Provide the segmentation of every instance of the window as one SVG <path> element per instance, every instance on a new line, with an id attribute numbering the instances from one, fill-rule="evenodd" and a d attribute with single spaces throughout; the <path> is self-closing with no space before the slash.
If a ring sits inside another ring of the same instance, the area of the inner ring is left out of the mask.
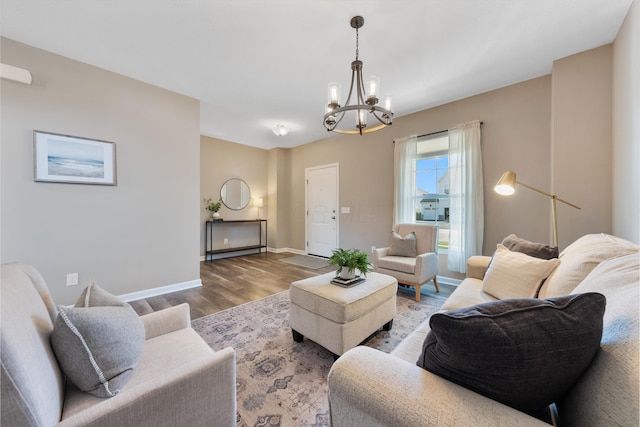
<path id="1" fill-rule="evenodd" d="M 447 251 L 449 242 L 449 158 L 448 154 L 449 144 L 448 132 L 419 138 L 417 145 L 415 206 L 416 214 L 416 222 L 426 222 L 438 225 L 439 232 L 438 245 L 439 249 Z"/>

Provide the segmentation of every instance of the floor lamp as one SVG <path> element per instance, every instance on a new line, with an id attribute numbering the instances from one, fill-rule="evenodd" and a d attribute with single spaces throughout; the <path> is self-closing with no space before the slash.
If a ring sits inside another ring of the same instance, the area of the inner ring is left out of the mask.
<path id="1" fill-rule="evenodd" d="M 512 195 L 515 191 L 516 183 L 550 198 L 552 203 L 553 221 L 553 227 L 554 245 L 558 247 L 557 217 L 556 208 L 556 200 L 566 204 L 577 209 L 581 209 L 580 207 L 558 197 L 554 194 L 550 194 L 516 180 L 516 174 L 512 171 L 506 171 L 502 176 L 494 188 L 495 192 L 501 195 Z"/>

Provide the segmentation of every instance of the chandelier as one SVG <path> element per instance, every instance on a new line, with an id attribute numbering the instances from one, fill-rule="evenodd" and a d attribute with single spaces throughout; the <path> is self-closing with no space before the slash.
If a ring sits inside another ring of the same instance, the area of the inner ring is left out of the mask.
<path id="1" fill-rule="evenodd" d="M 340 84 L 333 82 L 328 84 L 328 102 L 326 112 L 323 118 L 325 128 L 330 131 L 346 134 L 362 134 L 376 131 L 392 124 L 393 113 L 391 109 L 391 100 L 389 96 L 385 97 L 384 107 L 378 106 L 380 90 L 380 81 L 378 77 L 372 76 L 363 82 L 362 74 L 363 62 L 359 60 L 359 44 L 358 29 L 364 25 L 364 17 L 356 16 L 351 19 L 350 24 L 356 31 L 356 58 L 351 64 L 352 71 L 350 89 L 344 106 L 340 106 L 339 102 L 341 89 Z M 342 129 L 338 127 L 348 111 L 355 111 L 355 129 Z M 367 115 L 373 116 L 376 121 L 373 126 L 367 127 Z M 351 98 L 355 91 L 355 104 L 351 105 Z"/>

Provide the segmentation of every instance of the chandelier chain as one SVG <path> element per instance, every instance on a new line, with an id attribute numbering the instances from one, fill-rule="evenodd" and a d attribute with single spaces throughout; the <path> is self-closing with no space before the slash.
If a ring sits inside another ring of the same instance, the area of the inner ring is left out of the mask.
<path id="1" fill-rule="evenodd" d="M 359 58 L 359 34 L 357 26 L 356 28 L 356 60 L 360 59 Z"/>

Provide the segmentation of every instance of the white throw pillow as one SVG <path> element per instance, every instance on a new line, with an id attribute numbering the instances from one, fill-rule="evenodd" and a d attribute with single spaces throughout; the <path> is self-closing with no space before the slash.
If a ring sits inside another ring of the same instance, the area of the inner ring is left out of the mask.
<path id="1" fill-rule="evenodd" d="M 543 260 L 518 252 L 513 252 L 498 243 L 497 248 L 483 281 L 482 290 L 487 293 L 499 299 L 514 298 L 535 298 L 543 282 L 560 263 L 558 259 Z"/>

